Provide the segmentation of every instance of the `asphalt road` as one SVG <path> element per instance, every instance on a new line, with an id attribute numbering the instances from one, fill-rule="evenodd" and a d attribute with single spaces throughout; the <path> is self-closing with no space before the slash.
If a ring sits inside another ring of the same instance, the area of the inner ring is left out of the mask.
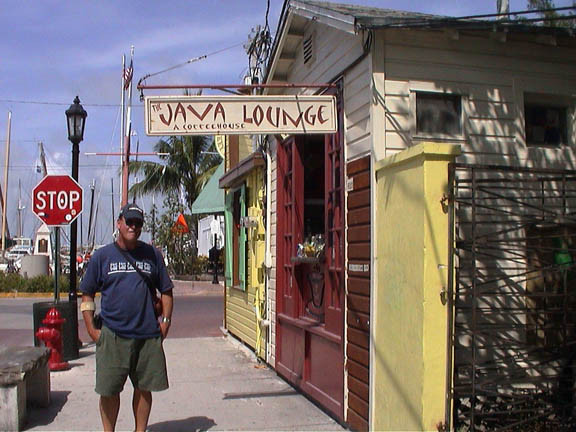
<path id="1" fill-rule="evenodd" d="M 211 293 L 206 295 L 174 296 L 174 310 L 172 318 L 172 326 L 168 338 L 181 338 L 212 337 L 221 335 L 220 327 L 222 326 L 224 310 L 222 294 Z M 0 344 L 28 346 L 33 346 L 33 317 L 32 308 L 34 303 L 52 300 L 45 298 L 0 298 Z M 79 337 L 82 342 L 90 342 L 84 324 L 79 314 Z"/>

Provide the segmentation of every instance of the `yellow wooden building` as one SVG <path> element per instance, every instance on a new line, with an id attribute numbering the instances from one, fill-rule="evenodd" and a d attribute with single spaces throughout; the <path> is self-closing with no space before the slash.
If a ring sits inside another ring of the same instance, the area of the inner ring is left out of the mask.
<path id="1" fill-rule="evenodd" d="M 266 309 L 264 259 L 265 249 L 265 230 L 263 216 L 264 196 L 264 159 L 258 151 L 253 151 L 253 142 L 249 136 L 227 136 L 222 138 L 226 142 L 225 173 L 220 179 L 220 187 L 226 189 L 225 202 L 225 317 L 224 327 L 227 331 L 254 350 L 258 357 L 265 359 L 266 351 Z"/>

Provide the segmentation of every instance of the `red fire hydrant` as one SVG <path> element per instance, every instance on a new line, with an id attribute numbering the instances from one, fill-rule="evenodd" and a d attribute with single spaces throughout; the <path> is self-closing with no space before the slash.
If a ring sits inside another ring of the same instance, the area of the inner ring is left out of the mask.
<path id="1" fill-rule="evenodd" d="M 62 318 L 60 312 L 55 308 L 51 308 L 42 322 L 46 327 L 40 327 L 36 333 L 36 337 L 40 340 L 44 342 L 47 347 L 51 349 L 51 352 L 49 360 L 49 367 L 51 371 L 55 371 L 64 370 L 69 368 L 68 362 L 62 362 L 62 325 L 66 320 Z"/>

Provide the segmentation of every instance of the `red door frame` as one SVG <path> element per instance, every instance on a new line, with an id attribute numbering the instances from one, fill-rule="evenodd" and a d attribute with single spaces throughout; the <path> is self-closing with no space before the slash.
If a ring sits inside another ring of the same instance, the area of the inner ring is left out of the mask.
<path id="1" fill-rule="evenodd" d="M 325 219 L 326 259 L 323 267 L 325 284 L 324 295 L 325 315 L 324 322 L 312 322 L 304 312 L 305 302 L 301 275 L 296 273 L 296 266 L 291 259 L 296 253 L 297 245 L 303 241 L 303 221 L 304 169 L 300 155 L 299 147 L 305 144 L 306 138 L 302 136 L 292 136 L 277 144 L 277 291 L 276 370 L 289 381 L 309 395 L 338 418 L 343 421 L 344 378 L 343 313 L 344 291 L 344 211 L 343 180 L 344 160 L 341 130 L 338 134 L 324 136 L 325 160 Z"/>

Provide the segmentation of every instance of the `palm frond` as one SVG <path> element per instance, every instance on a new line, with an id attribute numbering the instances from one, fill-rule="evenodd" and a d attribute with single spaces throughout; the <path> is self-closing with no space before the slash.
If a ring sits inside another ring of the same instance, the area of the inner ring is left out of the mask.
<path id="1" fill-rule="evenodd" d="M 143 175 L 144 179 L 130 187 L 130 194 L 140 196 L 153 193 L 167 194 L 183 187 L 188 208 L 190 207 L 221 161 L 218 155 L 207 153 L 214 148 L 213 138 L 204 136 L 172 136 L 165 139 L 160 139 L 154 146 L 154 151 L 167 154 L 160 157 L 160 162 L 146 161 L 134 161 L 129 164 L 129 173 Z"/>

